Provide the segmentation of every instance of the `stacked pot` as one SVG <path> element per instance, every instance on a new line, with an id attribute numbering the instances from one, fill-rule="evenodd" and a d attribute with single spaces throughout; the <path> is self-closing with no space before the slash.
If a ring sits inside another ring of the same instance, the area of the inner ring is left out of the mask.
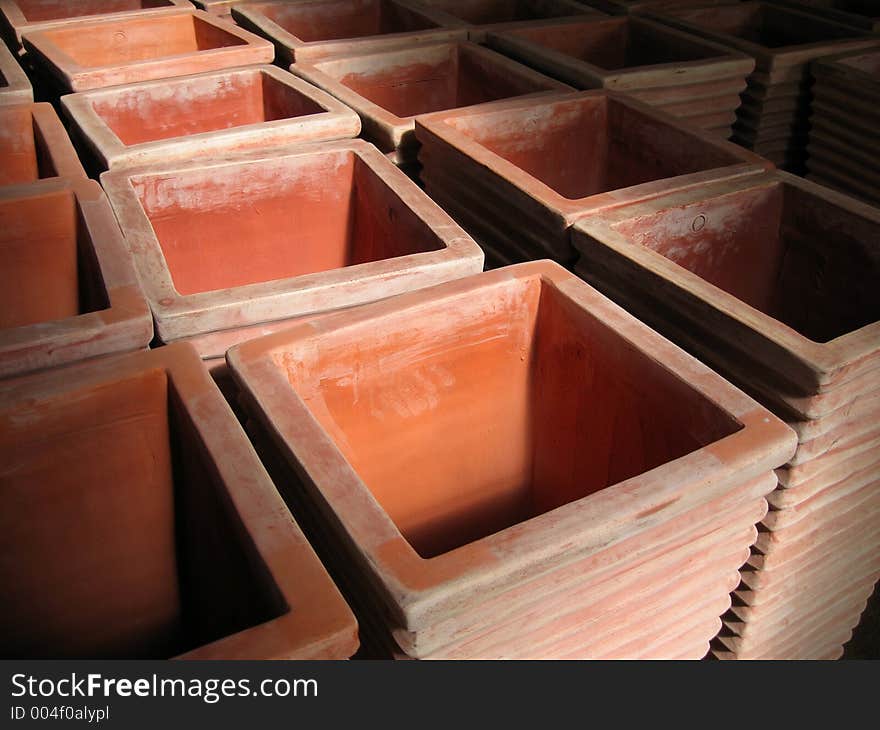
<path id="1" fill-rule="evenodd" d="M 747 76 L 754 70 L 754 59 L 731 49 L 647 19 L 631 16 L 626 17 L 591 19 L 569 19 L 541 26 L 490 33 L 486 42 L 490 47 L 579 89 L 604 88 L 622 92 L 694 125 L 729 138 Z"/>
<path id="2" fill-rule="evenodd" d="M 799 444 L 795 456 L 776 472 L 780 484 L 768 498 L 770 506 L 715 650 L 722 658 L 832 658 L 840 655 L 880 573 L 876 546 L 880 529 L 877 494 L 880 473 L 876 447 L 880 444 L 880 302 L 877 298 L 879 211 L 855 200 L 787 174 L 778 172 L 709 185 L 699 190 L 609 211 L 577 223 L 573 230 L 573 243 L 582 255 L 576 270 L 586 279 L 769 407 L 797 431 Z"/>
<path id="3" fill-rule="evenodd" d="M 550 257 L 567 266 L 576 258 L 568 239 L 568 229 L 575 220 L 601 208 L 697 185 L 712 179 L 734 177 L 768 167 L 769 163 L 733 144 L 686 125 L 679 120 L 621 94 L 603 90 L 506 101 L 491 105 L 428 115 L 416 118 L 416 136 L 421 144 L 419 156 L 425 190 L 480 242 L 491 266 Z"/>
<path id="4" fill-rule="evenodd" d="M 877 205 L 880 201 L 880 161 L 877 156 L 880 143 L 880 49 L 868 51 L 844 54 L 814 61 L 811 69 L 816 82 L 813 88 L 813 111 L 809 141 L 808 178 L 843 191 Z"/>
<path id="5" fill-rule="evenodd" d="M 388 655 L 433 658 L 701 658 L 717 630 L 767 504 L 763 497 L 776 485 L 772 468 L 791 456 L 795 435 L 769 413 L 559 266 L 546 261 L 510 267 L 335 314 L 232 348 L 227 357 L 241 391 L 250 431 L 282 490 L 357 612 L 367 645 Z M 591 379 L 581 379 L 585 361 L 590 362 Z"/>
<path id="6" fill-rule="evenodd" d="M 665 8 L 654 10 L 649 6 L 639 11 L 647 16 L 740 50 L 756 59 L 756 70 L 751 74 L 738 111 L 732 139 L 786 169 L 801 173 L 804 167 L 809 122 L 812 79 L 809 72 L 809 61 L 819 57 L 876 45 L 878 41 L 867 32 L 796 9 L 764 2 L 745 2 L 735 5 L 725 5 L 703 8 Z"/>

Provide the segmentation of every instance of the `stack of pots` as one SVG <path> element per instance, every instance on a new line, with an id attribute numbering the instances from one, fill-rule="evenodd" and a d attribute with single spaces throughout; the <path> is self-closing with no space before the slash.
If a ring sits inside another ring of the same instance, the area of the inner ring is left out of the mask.
<path id="1" fill-rule="evenodd" d="M 579 89 L 603 88 L 624 93 L 681 119 L 687 123 L 729 137 L 746 79 L 754 69 L 754 59 L 731 49 L 647 19 L 630 16 L 613 18 L 561 20 L 554 24 L 489 33 L 487 42 L 490 47 Z"/>
<path id="2" fill-rule="evenodd" d="M 742 96 L 732 139 L 792 172 L 803 173 L 809 124 L 812 77 L 809 70 L 810 60 L 836 53 L 869 47 L 878 43 L 868 32 L 799 10 L 766 2 L 744 2 L 739 4 L 697 8 L 662 8 L 655 10 L 649 6 L 639 12 L 654 19 L 740 50 L 755 59 L 756 67 Z"/>
<path id="3" fill-rule="evenodd" d="M 720 658 L 832 658 L 840 656 L 880 573 L 876 544 L 880 531 L 878 446 L 880 442 L 880 304 L 875 287 L 880 268 L 876 245 L 880 231 L 880 211 L 784 172 L 723 182 L 606 212 L 579 222 L 573 229 L 573 244 L 582 255 L 576 267 L 581 276 L 770 408 L 799 434 L 795 456 L 776 472 L 779 484 L 768 500 L 771 504 L 714 651 Z"/>
<path id="4" fill-rule="evenodd" d="M 808 178 L 843 191 L 880 206 L 880 161 L 876 155 L 880 145 L 880 48 L 874 50 L 839 55 L 812 62 L 812 71 L 816 80 L 813 90 L 813 111 L 809 141 Z"/>
<path id="5" fill-rule="evenodd" d="M 747 174 L 769 167 L 769 163 L 735 145 L 684 124 L 669 115 L 620 94 L 600 90 L 508 101 L 494 105 L 426 115 L 416 119 L 416 136 L 421 144 L 419 156 L 425 190 L 474 236 L 484 248 L 490 266 L 547 258 L 569 266 L 575 259 L 567 231 L 576 219 L 606 207 L 655 196 L 660 192 L 695 187 L 710 180 Z"/>
<path id="6" fill-rule="evenodd" d="M 701 658 L 718 630 L 756 533 L 754 523 L 766 514 L 765 496 L 777 483 L 772 470 L 791 456 L 795 434 L 760 406 L 555 263 L 544 261 L 509 267 L 335 314 L 235 347 L 226 356 L 239 386 L 250 432 L 283 493 L 357 613 L 365 644 L 386 656 L 424 658 Z"/>

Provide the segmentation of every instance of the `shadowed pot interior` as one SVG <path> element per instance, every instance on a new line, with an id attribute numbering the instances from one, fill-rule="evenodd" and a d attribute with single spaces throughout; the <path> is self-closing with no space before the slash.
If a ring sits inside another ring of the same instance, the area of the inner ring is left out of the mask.
<path id="1" fill-rule="evenodd" d="M 282 2 L 247 3 L 246 10 L 260 13 L 303 42 L 312 42 L 420 31 L 438 27 L 436 23 L 409 9 L 389 0 L 324 0 L 320 2 L 309 2 L 301 4 L 290 4 Z"/>
<path id="2" fill-rule="evenodd" d="M 814 341 L 823 343 L 880 319 L 880 299 L 876 284 L 880 275 L 880 250 L 877 246 L 879 226 L 805 190 L 780 182 L 628 219 L 614 225 L 614 229 L 635 243 L 644 245 Z"/>
<path id="3" fill-rule="evenodd" d="M 32 105 L 15 105 L 0 109 L 0 185 L 5 185 L 32 182 L 39 179 L 58 176 L 58 172 L 52 164 L 45 139 L 33 116 Z"/>
<path id="4" fill-rule="evenodd" d="M 156 175 L 135 175 L 130 180 L 159 242 L 176 290 L 184 295 L 297 276 L 416 253 L 443 249 L 444 244 L 369 165 L 351 151 L 343 150 L 291 158 L 263 160 Z"/>
<path id="5" fill-rule="evenodd" d="M 271 358 L 415 550 L 427 559 L 521 522 L 680 457 L 740 429 L 736 421 L 535 274 L 407 308 L 274 350 Z"/>
<path id="6" fill-rule="evenodd" d="M 625 18 L 617 18 L 604 21 L 586 21 L 582 23 L 523 29 L 511 32 L 512 36 L 581 60 L 607 70 L 616 70 L 641 66 L 708 59 L 725 55 L 723 50 L 713 50 L 696 40 L 692 42 L 656 27 L 643 25 Z"/>
<path id="7" fill-rule="evenodd" d="M 0 611 L 0 653 L 6 657 L 107 658 L 169 657 L 273 618 L 287 611 L 245 532 L 203 444 L 164 369 L 158 368 L 49 395 L 24 398 L 0 410 L 0 577 L 5 591 Z"/>
<path id="8" fill-rule="evenodd" d="M 101 95 L 92 105 L 93 109 L 110 128 L 123 144 L 131 145 L 248 125 L 321 113 L 326 110 L 296 90 L 257 69 L 230 72 L 223 76 L 182 80 L 148 88 L 121 88 Z"/>
<path id="9" fill-rule="evenodd" d="M 79 66 L 90 68 L 157 59 L 232 46 L 247 45 L 245 40 L 222 28 L 204 21 L 195 14 L 184 13 L 128 18 L 112 23 L 95 23 L 88 26 L 88 33 L 74 26 L 44 31 L 44 35 Z"/>
<path id="10" fill-rule="evenodd" d="M 0 330 L 62 319 L 106 308 L 109 303 L 90 239 L 74 194 L 69 189 L 0 199 L 0 248 L 3 264 L 0 268 Z"/>
<path id="11" fill-rule="evenodd" d="M 864 32 L 855 28 L 833 25 L 822 19 L 805 14 L 793 15 L 784 8 L 764 3 L 747 3 L 740 6 L 735 4 L 698 9 L 683 8 L 663 11 L 710 30 L 734 36 L 768 48 L 773 48 L 821 42 L 838 39 L 864 36 Z"/>
<path id="12" fill-rule="evenodd" d="M 522 108 L 460 116 L 448 119 L 445 123 L 534 177 L 567 199 L 579 199 L 607 191 L 621 189 L 647 182 L 725 166 L 737 163 L 732 153 L 721 150 L 686 131 L 682 131 L 655 117 L 605 96 L 594 96 L 555 103 L 542 107 L 532 105 Z"/>
<path id="13" fill-rule="evenodd" d="M 858 55 L 845 58 L 839 58 L 835 59 L 834 63 L 844 66 L 850 67 L 874 77 L 880 81 L 880 50 L 877 51 L 862 53 Z M 880 15 L 880 5 L 877 10 Z"/>
<path id="14" fill-rule="evenodd" d="M 432 7 L 437 8 L 468 22 L 477 25 L 546 19 L 574 15 L 585 11 L 563 0 L 429 0 L 428 4 Z"/>
<path id="15" fill-rule="evenodd" d="M 382 108 L 399 117 L 407 117 L 430 112 L 461 107 L 546 90 L 549 86 L 537 83 L 532 79 L 511 74 L 506 61 L 458 44 L 430 45 L 415 52 L 411 49 L 374 56 L 353 56 L 341 60 L 315 63 L 316 68 Z"/>
<path id="16" fill-rule="evenodd" d="M 166 0 L 15 0 L 15 4 L 28 22 L 52 21 L 91 15 L 95 15 L 155 8 L 173 7 L 173 3 Z"/>

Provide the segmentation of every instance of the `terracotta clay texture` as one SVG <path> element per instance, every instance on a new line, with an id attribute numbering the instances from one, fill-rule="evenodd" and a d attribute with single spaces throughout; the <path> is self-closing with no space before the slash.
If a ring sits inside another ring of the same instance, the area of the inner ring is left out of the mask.
<path id="1" fill-rule="evenodd" d="M 871 31 L 880 31 L 880 8 L 874 0 L 771 0 L 771 2 L 807 10 L 814 14 L 826 17 L 837 22 Z"/>
<path id="2" fill-rule="evenodd" d="M 447 215 L 373 147 L 360 139 L 299 146 L 229 159 L 149 167 L 105 173 L 101 180 L 124 230 L 156 322 L 157 336 L 164 342 L 238 328 L 247 328 L 374 300 L 481 271 L 484 254 Z M 223 354 L 224 350 L 202 354 L 212 357 Z"/>
<path id="3" fill-rule="evenodd" d="M 276 48 L 276 61 L 285 67 L 295 62 L 312 62 L 330 57 L 376 52 L 415 45 L 433 41 L 467 40 L 468 32 L 464 23 L 435 12 L 419 3 L 405 0 L 307 0 L 293 3 L 281 0 L 252 2 L 240 7 L 232 6 L 232 17 L 241 26 L 272 41 Z"/>
<path id="4" fill-rule="evenodd" d="M 190 0 L 198 9 L 204 10 L 223 19 L 231 20 L 231 9 L 233 5 L 246 5 L 255 0 Z"/>
<path id="5" fill-rule="evenodd" d="M 414 131 L 416 117 L 426 113 L 494 102 L 512 97 L 572 89 L 490 50 L 468 42 L 430 45 L 381 53 L 360 55 L 310 64 L 299 63 L 292 66 L 291 71 L 328 92 L 356 111 L 361 117 L 364 137 L 385 153 L 397 152 L 399 164 L 413 164 L 417 162 L 418 144 Z"/>
<path id="6" fill-rule="evenodd" d="M 548 257 L 567 265 L 576 257 L 568 239 L 568 228 L 578 218 L 604 208 L 653 197 L 677 189 L 693 188 L 712 180 L 753 174 L 770 166 L 766 161 L 712 134 L 688 127 L 669 115 L 620 94 L 603 90 L 509 101 L 488 107 L 426 115 L 416 119 L 416 134 L 421 144 L 422 179 L 427 192 L 453 215 L 480 242 L 493 264 Z"/>
<path id="7" fill-rule="evenodd" d="M 880 481 L 880 303 L 875 286 L 880 269 L 880 211 L 787 173 L 775 172 L 763 176 L 723 182 L 602 213 L 574 225 L 571 241 L 581 254 L 576 270 L 581 276 L 774 411 L 798 433 L 795 455 L 775 472 L 778 481 L 734 603 L 715 648 L 721 658 L 816 658 L 841 650 L 880 571 L 867 557 L 880 555 L 880 511 L 875 488 Z"/>
<path id="8" fill-rule="evenodd" d="M 269 42 L 202 11 L 181 9 L 157 15 L 135 16 L 76 23 L 56 28 L 24 33 L 24 46 L 37 72 L 52 80 L 61 94 L 141 81 L 179 76 L 237 66 L 272 62 L 275 53 Z"/>
<path id="9" fill-rule="evenodd" d="M 0 608 L 0 653 L 7 658 L 335 659 L 351 657 L 358 645 L 355 618 L 289 513 L 228 406 L 192 348 L 182 344 L 5 382 L 0 393 L 0 486 L 4 599 Z"/>
<path id="10" fill-rule="evenodd" d="M 24 71 L 16 59 L 4 45 L 0 42 L 0 107 L 15 104 L 25 104 L 33 102 L 33 91 L 30 83 Z"/>
<path id="11" fill-rule="evenodd" d="M 215 155 L 224 155 L 255 149 L 263 150 L 295 143 L 356 137 L 360 130 L 360 120 L 356 114 L 332 97 L 289 73 L 272 66 L 254 66 L 211 72 L 169 80 L 159 80 L 113 87 L 64 96 L 61 103 L 85 155 L 93 160 L 92 166 L 98 171 Z"/>
<path id="12" fill-rule="evenodd" d="M 182 8 L 192 8 L 191 4 L 186 0 L 0 0 L 0 33 L 11 49 L 20 50 L 23 33 L 68 25 L 77 22 L 108 18 L 118 19 L 130 17 L 162 14 Z"/>
<path id="13" fill-rule="evenodd" d="M 564 18 L 596 17 L 604 15 L 592 3 L 580 2 L 576 0 L 419 0 L 420 3 L 436 11 L 451 22 L 458 21 L 469 25 L 469 40 L 481 43 L 485 41 L 487 33 L 516 28 L 538 27 L 548 22 L 552 23 Z"/>
<path id="14" fill-rule="evenodd" d="M 664 8 L 654 12 L 650 7 L 643 10 L 646 16 L 740 50 L 756 59 L 756 67 L 743 94 L 732 139 L 789 170 L 800 173 L 804 170 L 806 139 L 810 109 L 810 61 L 823 56 L 878 45 L 880 39 L 870 37 L 866 32 L 803 11 L 766 2 L 744 2 L 737 5 L 726 5 L 707 8 Z"/>
<path id="15" fill-rule="evenodd" d="M 880 48 L 874 50 L 829 57 L 814 61 L 811 67 L 814 78 L 811 125 L 808 148 L 808 178 L 838 189 L 880 206 L 880 164 L 877 157 L 877 150 L 880 143 Z"/>
<path id="16" fill-rule="evenodd" d="M 729 137 L 740 101 L 739 94 L 746 88 L 746 78 L 754 69 L 754 59 L 728 48 L 649 20 L 633 16 L 601 19 L 569 19 L 550 25 L 489 34 L 487 42 L 489 46 L 550 76 L 580 89 L 606 88 L 623 92 L 695 125 Z"/>
<path id="17" fill-rule="evenodd" d="M 0 378 L 110 354 L 146 348 L 152 339 L 152 324 L 147 304 L 140 289 L 122 236 L 103 192 L 96 183 L 82 179 L 60 179 L 0 188 L 0 247 L 4 258 L 0 286 Z"/>
<path id="18" fill-rule="evenodd" d="M 590 0 L 590 5 L 595 7 L 606 13 L 616 15 L 634 12 L 644 9 L 681 8 L 692 7 L 704 7 L 716 5 L 735 4 L 741 0 Z"/>
<path id="19" fill-rule="evenodd" d="M 60 177 L 71 178 L 85 178 L 85 173 L 67 134 L 52 106 L 47 103 L 0 105 L 0 186 L 33 182 L 40 179 Z"/>
<path id="20" fill-rule="evenodd" d="M 486 273 L 325 317 L 230 349 L 226 359 L 243 393 L 242 404 L 271 469 L 286 470 L 283 494 L 321 545 L 322 556 L 342 578 L 364 631 L 396 653 L 421 658 L 634 657 L 642 654 L 700 658 L 717 629 L 760 518 L 767 512 L 764 497 L 776 481 L 771 470 L 793 453 L 795 435 L 764 409 L 556 264 L 544 261 Z"/>

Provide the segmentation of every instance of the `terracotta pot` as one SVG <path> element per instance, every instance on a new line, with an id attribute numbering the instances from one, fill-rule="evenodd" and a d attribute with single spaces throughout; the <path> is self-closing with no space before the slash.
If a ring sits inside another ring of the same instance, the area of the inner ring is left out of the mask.
<path id="1" fill-rule="evenodd" d="M 725 137 L 730 135 L 729 126 L 740 103 L 739 93 L 746 87 L 746 76 L 754 70 L 754 60 L 741 53 L 637 16 L 599 19 L 566 19 L 553 24 L 489 34 L 487 42 L 489 46 L 550 76 L 581 89 L 604 88 L 621 91 L 679 117 L 703 119 L 703 128 L 719 127 L 718 114 L 730 115 Z"/>
<path id="2" fill-rule="evenodd" d="M 25 73 L 15 58 L 4 45 L 0 42 L 0 107 L 16 104 L 27 104 L 33 102 L 33 93 L 31 85 Z"/>
<path id="3" fill-rule="evenodd" d="M 579 2 L 575 0 L 419 0 L 422 4 L 436 11 L 450 22 L 455 21 L 463 22 L 470 26 L 468 39 L 480 43 L 485 41 L 487 33 L 502 31 L 513 28 L 534 27 L 563 18 L 593 16 L 603 16 L 601 12 L 594 7 L 595 3 Z"/>
<path id="4" fill-rule="evenodd" d="M 74 134 L 95 161 L 97 171 L 203 157 L 207 155 L 225 155 L 255 149 L 262 150 L 294 143 L 357 137 L 361 122 L 356 114 L 332 97 L 289 73 L 271 66 L 253 66 L 107 88 L 62 97 L 61 104 L 74 130 Z"/>
<path id="5" fill-rule="evenodd" d="M 56 85 L 61 94 L 154 79 L 173 77 L 243 65 L 272 62 L 274 54 L 270 43 L 202 11 L 177 9 L 160 14 L 125 16 L 115 19 L 88 21 L 24 33 L 23 42 L 32 64 Z"/>
<path id="6" fill-rule="evenodd" d="M 869 31 L 880 31 L 880 11 L 868 0 L 771 0 L 773 2 L 807 11 L 813 14 L 828 18 L 837 22 Z"/>
<path id="7" fill-rule="evenodd" d="M 452 220 L 370 144 L 357 140 L 289 147 L 252 156 L 110 172 L 101 178 L 120 221 L 154 315 L 158 337 L 164 341 L 262 325 L 370 301 L 481 271 L 483 253 Z"/>
<path id="8" fill-rule="evenodd" d="M 666 644 L 691 626 L 659 621 L 642 631 L 642 615 L 614 616 L 634 590 L 649 595 L 669 585 L 670 548 L 693 569 L 702 590 L 682 592 L 678 615 L 698 614 L 709 600 L 716 612 L 698 636 L 674 645 L 676 655 L 704 647 L 717 629 L 717 616 L 729 606 L 730 576 L 747 556 L 754 524 L 767 510 L 762 497 L 774 486 L 771 469 L 792 455 L 795 435 L 760 407 L 555 264 L 539 262 L 483 274 L 332 315 L 232 348 L 226 358 L 243 392 L 243 405 L 280 461 L 300 477 L 285 483 L 285 499 L 312 506 L 305 520 L 335 555 L 335 565 L 358 590 L 360 608 L 411 657 L 542 656 L 543 642 L 566 636 L 564 649 L 590 656 L 585 642 L 607 638 L 603 651 L 614 655 L 614 642 L 642 639 Z M 589 628 L 601 616 L 608 633 Z M 620 585 L 633 588 L 613 598 Z"/>
<path id="9" fill-rule="evenodd" d="M 880 136 L 880 113 L 876 110 L 880 98 L 880 47 L 878 49 L 844 54 L 816 60 L 810 65 L 815 81 L 813 88 L 813 111 L 808 147 L 808 177 L 875 204 L 880 203 L 880 167 L 877 163 L 875 152 Z"/>
<path id="10" fill-rule="evenodd" d="M 583 256 L 576 270 L 630 310 L 766 404 L 798 430 L 799 446 L 795 456 L 775 471 L 780 485 L 768 498 L 773 508 L 765 518 L 743 579 L 750 588 L 741 597 L 747 605 L 724 625 L 738 638 L 722 637 L 715 653 L 724 658 L 807 658 L 826 652 L 828 636 L 847 634 L 854 624 L 837 623 L 815 641 L 796 638 L 811 632 L 815 616 L 843 623 L 870 594 L 872 581 L 847 583 L 865 550 L 877 548 L 880 525 L 876 488 L 880 476 L 878 415 L 880 402 L 880 309 L 872 290 L 878 263 L 874 250 L 880 214 L 874 209 L 783 172 L 759 177 L 713 184 L 703 189 L 604 212 L 575 224 L 571 239 Z M 779 578 L 797 572 L 802 577 L 797 590 L 779 591 Z M 838 610 L 829 605 L 852 588 L 848 603 Z M 805 604 L 800 598 L 808 593 L 816 599 Z"/>
<path id="11" fill-rule="evenodd" d="M 47 103 L 0 105 L 0 186 L 33 182 L 40 179 L 61 177 L 68 178 L 85 178 L 85 173 L 67 134 L 52 106 Z"/>
<path id="12" fill-rule="evenodd" d="M 0 650 L 5 657 L 97 658 L 179 657 L 189 659 L 348 658 L 358 648 L 356 620 L 288 512 L 232 414 L 195 353 L 184 344 L 9 381 L 0 393 L 0 445 L 5 473 L 0 481 L 3 562 L 0 573 L 6 589 L 0 612 Z"/>
<path id="13" fill-rule="evenodd" d="M 115 353 L 146 348 L 152 339 L 152 321 L 117 224 L 103 192 L 95 182 L 73 179 L 44 181 L 28 185 L 0 188 L 0 240 L 5 258 L 0 289 L 0 378 Z"/>
<path id="14" fill-rule="evenodd" d="M 223 19 L 231 20 L 231 9 L 233 5 L 245 5 L 256 0 L 189 0 L 199 9 L 204 10 Z"/>
<path id="15" fill-rule="evenodd" d="M 493 106 L 426 115 L 416 119 L 416 135 L 421 143 L 422 177 L 429 195 L 439 195 L 453 202 L 453 210 L 467 211 L 479 227 L 473 233 L 498 253 L 525 258 L 549 257 L 568 265 L 575 256 L 568 239 L 568 227 L 580 217 L 599 210 L 677 190 L 696 187 L 714 179 L 751 175 L 770 166 L 767 162 L 737 146 L 687 126 L 664 113 L 618 94 L 602 90 L 550 97 L 507 101 Z M 482 227 L 481 220 L 494 226 L 496 233 Z"/>
<path id="16" fill-rule="evenodd" d="M 590 4 L 606 13 L 617 15 L 637 12 L 644 9 L 652 9 L 698 7 L 703 7 L 715 5 L 736 4 L 741 0 L 589 0 Z"/>
<path id="17" fill-rule="evenodd" d="M 772 93 L 777 86 L 797 84 L 803 89 L 799 104 L 774 122 L 763 115 L 751 116 L 742 107 L 737 124 L 743 135 L 738 141 L 787 169 L 803 173 L 806 140 L 798 136 L 797 129 L 806 127 L 809 114 L 809 61 L 833 53 L 877 46 L 880 42 L 865 31 L 815 15 L 807 11 L 766 2 L 745 2 L 735 5 L 727 5 L 708 8 L 664 8 L 657 10 L 647 7 L 642 11 L 646 16 L 739 50 L 756 59 L 756 69 L 748 80 L 748 86 L 743 95 L 743 107 L 747 108 L 750 99 Z M 783 143 L 768 143 L 761 139 L 765 124 L 776 124 Z"/>
<path id="18" fill-rule="evenodd" d="M 275 45 L 277 62 L 285 68 L 292 63 L 310 62 L 331 57 L 369 53 L 433 42 L 467 39 L 467 26 L 462 22 L 433 11 L 420 2 L 407 0 L 326 0 L 292 3 L 281 0 L 273 0 L 266 2 L 250 2 L 241 7 L 232 7 L 232 17 L 239 25 L 272 41 Z"/>
<path id="19" fill-rule="evenodd" d="M 76 22 L 108 18 L 117 19 L 162 14 L 181 8 L 191 8 L 190 3 L 185 0 L 83 0 L 63 2 L 56 0 L 0 0 L 0 33 L 11 49 L 21 51 L 22 33 L 60 27 Z"/>
<path id="20" fill-rule="evenodd" d="M 328 60 L 312 64 L 298 63 L 291 66 L 291 71 L 340 99 L 360 115 L 363 127 L 363 137 L 387 153 L 397 151 L 401 164 L 415 163 L 418 149 L 414 128 L 417 115 L 487 103 L 518 96 L 569 90 L 569 87 L 476 44 L 466 42 L 426 45 L 407 49 Z"/>

